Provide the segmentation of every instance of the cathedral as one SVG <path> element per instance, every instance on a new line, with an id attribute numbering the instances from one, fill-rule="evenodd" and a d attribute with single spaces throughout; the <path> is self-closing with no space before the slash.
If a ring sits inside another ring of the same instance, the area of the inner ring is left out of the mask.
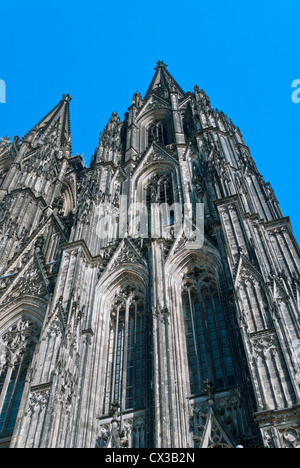
<path id="1" fill-rule="evenodd" d="M 196 85 L 192 93 L 184 91 L 170 73 L 165 62 L 159 61 L 145 96 L 135 93 L 122 121 L 115 111 L 100 135 L 99 142 L 88 168 L 79 154 L 72 154 L 70 122 L 70 94 L 64 95 L 59 103 L 22 138 L 2 139 L 0 143 L 0 448 L 174 448 L 300 448 L 300 250 L 294 236 L 289 218 L 284 216 L 272 187 L 260 174 L 240 131 L 224 113 L 212 107 L 209 97 Z M 197 207 L 202 207 L 201 221 L 197 228 Z M 198 232 L 202 243 L 191 241 Z"/>

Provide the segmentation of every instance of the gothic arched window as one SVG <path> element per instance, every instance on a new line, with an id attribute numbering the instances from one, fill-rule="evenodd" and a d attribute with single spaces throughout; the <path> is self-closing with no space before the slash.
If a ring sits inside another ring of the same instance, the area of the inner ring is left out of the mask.
<path id="1" fill-rule="evenodd" d="M 171 176 L 161 175 L 155 175 L 151 180 L 147 188 L 147 203 L 148 209 L 152 203 L 162 204 L 167 203 L 170 207 L 174 202 L 174 196 L 173 185 L 172 181 Z"/>
<path id="2" fill-rule="evenodd" d="M 163 121 L 160 121 L 154 122 L 148 126 L 147 131 L 147 136 L 148 148 L 155 140 L 155 142 L 159 142 L 163 146 L 168 144 L 167 129 L 166 123 L 163 119 Z"/>
<path id="3" fill-rule="evenodd" d="M 26 319 L 20 319 L 14 326 L 10 327 L 8 331 L 1 337 L 0 346 L 0 437 L 8 436 L 12 435 L 23 393 L 26 378 L 40 330 L 37 324 Z"/>
<path id="4" fill-rule="evenodd" d="M 174 188 L 171 175 L 157 175 L 152 178 L 146 190 L 146 199 L 149 216 L 149 227 L 151 232 L 151 222 L 152 218 L 151 205 L 156 204 L 162 205 L 160 213 L 160 225 L 163 230 L 168 227 L 173 225 L 175 221 L 175 213 L 173 209 L 171 209 L 175 201 L 175 197 Z"/>
<path id="5" fill-rule="evenodd" d="M 134 410 L 145 408 L 145 351 L 146 327 L 145 320 L 144 303 L 142 298 L 134 294 L 128 296 L 125 300 L 115 306 L 112 316 L 110 331 L 108 363 L 107 367 L 106 384 L 106 397 L 105 406 L 107 410 L 112 403 L 119 403 L 121 410 L 135 409 Z"/>
<path id="6" fill-rule="evenodd" d="M 186 329 L 189 369 L 190 375 L 191 393 L 194 395 L 202 393 L 206 381 L 212 381 L 216 389 L 222 389 L 235 385 L 234 371 L 222 307 L 217 287 L 214 281 L 198 281 L 196 280 L 186 287 L 183 297 Z"/>

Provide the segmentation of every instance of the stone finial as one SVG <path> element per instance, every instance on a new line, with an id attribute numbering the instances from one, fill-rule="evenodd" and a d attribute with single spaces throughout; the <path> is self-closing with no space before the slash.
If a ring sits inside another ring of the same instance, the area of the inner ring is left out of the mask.
<path id="1" fill-rule="evenodd" d="M 115 402 L 111 404 L 111 406 L 109 414 L 113 419 L 113 420 L 117 420 L 120 415 L 120 406 L 119 402 Z"/>
<path id="2" fill-rule="evenodd" d="M 73 98 L 69 95 L 71 94 L 63 94 L 63 100 L 66 102 L 71 102 Z"/>
<path id="3" fill-rule="evenodd" d="M 215 390 L 213 384 L 213 382 L 209 380 L 208 380 L 204 382 L 204 392 L 207 396 L 207 400 L 210 407 L 213 407 L 214 405 L 215 398 L 214 397 Z"/>
<path id="4" fill-rule="evenodd" d="M 165 68 L 169 66 L 162 61 L 158 61 L 155 68 L 154 69 L 156 70 L 160 68 Z"/>

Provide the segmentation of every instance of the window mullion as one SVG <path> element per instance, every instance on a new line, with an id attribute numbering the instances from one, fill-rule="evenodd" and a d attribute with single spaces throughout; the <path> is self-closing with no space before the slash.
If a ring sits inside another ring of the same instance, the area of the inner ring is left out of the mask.
<path id="1" fill-rule="evenodd" d="M 128 299 L 126 303 L 125 322 L 124 338 L 123 353 L 123 368 L 122 372 L 121 389 L 121 399 L 120 404 L 121 412 L 126 406 L 126 398 L 127 368 L 128 346 L 128 327 L 129 321 L 130 303 L 130 299 Z"/>
<path id="2" fill-rule="evenodd" d="M 215 299 L 212 295 L 211 289 L 209 288 L 211 299 L 214 317 L 215 327 L 216 331 L 216 335 L 218 344 L 220 359 L 222 364 L 222 368 L 223 378 L 226 379 L 227 379 L 226 368 L 224 360 L 224 355 L 222 349 L 222 345 L 220 337 L 220 333 L 219 326 L 217 318 L 217 315 L 215 307 Z"/>
<path id="3" fill-rule="evenodd" d="M 136 360 L 137 352 L 136 348 L 137 344 L 137 330 L 138 310 L 138 305 L 136 300 L 135 305 L 135 311 L 134 332 L 134 346 L 132 352 L 133 353 L 132 362 L 133 367 L 132 372 L 132 385 L 133 387 L 132 392 L 133 402 L 136 401 L 136 391 L 137 373 L 137 369 Z"/>
<path id="4" fill-rule="evenodd" d="M 111 396 L 114 400 L 115 390 L 116 371 L 117 359 L 118 342 L 119 338 L 118 339 L 119 332 L 119 306 L 117 309 L 116 323 L 115 327 L 114 348 L 113 354 L 114 352 L 113 361 L 112 377 L 111 392 Z"/>
<path id="5" fill-rule="evenodd" d="M 16 391 L 21 373 L 23 365 L 24 358 L 24 354 L 23 353 L 20 363 L 19 363 L 16 377 L 12 391 L 12 392 L 8 408 L 7 409 L 6 417 L 3 426 L 3 434 L 5 434 L 10 417 L 12 407 L 15 397 Z M 12 377 L 13 367 L 12 369 L 11 375 Z M 2 408 L 3 410 L 3 405 Z"/>
<path id="6" fill-rule="evenodd" d="M 198 346 L 197 342 L 194 315 L 194 309 L 192 300 L 191 295 L 191 291 L 189 287 L 188 289 L 189 303 L 191 317 L 192 325 L 193 337 L 195 353 L 197 365 L 198 382 L 199 390 L 201 389 L 201 371 L 200 373 L 201 367 L 201 363 L 198 350 Z"/>
<path id="7" fill-rule="evenodd" d="M 214 383 L 214 368 L 212 356 L 212 352 L 210 336 L 207 320 L 207 309 L 203 299 L 201 289 L 199 283 L 198 284 L 198 290 L 200 307 L 200 311 L 202 318 L 203 327 L 205 343 L 207 357 L 208 369 L 209 377 Z"/>
<path id="8" fill-rule="evenodd" d="M 167 181 L 164 181 L 164 192 L 165 202 L 167 205 L 168 201 L 167 188 Z"/>
<path id="9" fill-rule="evenodd" d="M 6 397 L 8 389 L 11 379 L 14 367 L 11 363 L 8 367 L 5 379 L 2 390 L 0 398 L 0 415 L 1 415 Z"/>

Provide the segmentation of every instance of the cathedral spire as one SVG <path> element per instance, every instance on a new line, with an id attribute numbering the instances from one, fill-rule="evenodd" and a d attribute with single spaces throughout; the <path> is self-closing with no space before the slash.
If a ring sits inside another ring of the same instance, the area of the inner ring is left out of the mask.
<path id="1" fill-rule="evenodd" d="M 41 120 L 23 137 L 23 142 L 27 141 L 31 143 L 35 142 L 42 141 L 47 137 L 51 138 L 54 144 L 60 148 L 71 147 L 71 138 L 70 115 L 70 103 L 72 99 L 69 94 L 63 94 L 61 101 Z"/>
<path id="2" fill-rule="evenodd" d="M 152 92 L 160 94 L 163 92 L 167 91 L 168 94 L 175 91 L 181 96 L 185 94 L 181 87 L 167 70 L 168 65 L 163 62 L 164 61 L 159 60 L 154 68 L 155 72 L 154 76 L 146 93 L 144 101 L 146 102 L 150 96 Z"/>

